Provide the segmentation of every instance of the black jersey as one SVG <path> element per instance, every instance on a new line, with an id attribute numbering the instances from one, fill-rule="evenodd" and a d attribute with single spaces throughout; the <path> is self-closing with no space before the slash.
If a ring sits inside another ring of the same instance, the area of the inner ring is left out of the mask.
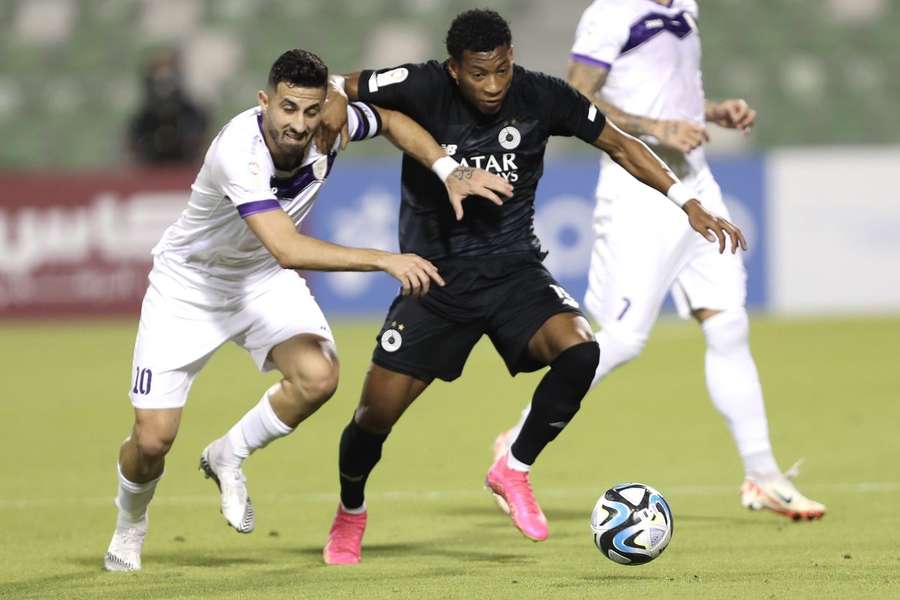
<path id="1" fill-rule="evenodd" d="M 470 199 L 465 202 L 463 221 L 456 221 L 443 184 L 429 169 L 407 155 L 403 155 L 399 242 L 401 252 L 412 252 L 432 260 L 447 258 L 507 254 L 541 248 L 533 227 L 535 191 L 543 170 L 543 156 L 550 135 L 575 136 L 589 143 L 595 142 L 605 124 L 605 116 L 588 100 L 563 80 L 515 66 L 509 91 L 500 110 L 495 115 L 484 115 L 465 100 L 448 70 L 446 62 L 431 61 L 377 71 L 367 70 L 360 74 L 358 95 L 361 100 L 404 113 L 419 123 L 459 162 L 501 175 L 514 185 L 514 195 L 500 207 L 484 199 Z"/>

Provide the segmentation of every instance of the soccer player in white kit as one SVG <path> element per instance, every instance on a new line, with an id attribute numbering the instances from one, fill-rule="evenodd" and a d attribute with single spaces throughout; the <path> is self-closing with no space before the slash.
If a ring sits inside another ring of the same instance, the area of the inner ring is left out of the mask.
<path id="1" fill-rule="evenodd" d="M 327 68 L 315 54 L 297 49 L 285 53 L 272 65 L 266 89 L 258 94 L 259 106 L 240 113 L 221 130 L 212 143 L 194 184 L 187 208 L 153 249 L 154 263 L 143 304 L 134 353 L 130 396 L 135 412 L 134 430 L 121 446 L 118 464 L 117 524 L 105 560 L 106 570 L 129 571 L 141 569 L 141 549 L 147 530 L 147 508 L 163 472 L 164 458 L 175 438 L 191 383 L 214 352 L 230 339 L 248 351 L 260 371 L 278 369 L 283 376 L 237 424 L 201 452 L 201 469 L 219 486 L 222 514 L 235 531 L 248 534 L 254 527 L 254 514 L 241 466 L 250 453 L 291 432 L 334 394 L 338 379 L 338 363 L 331 329 L 301 276 L 294 269 L 362 271 L 384 270 L 401 282 L 404 292 L 424 296 L 432 283 L 444 285 L 433 264 L 415 255 L 342 247 L 302 235 L 297 231 L 330 171 L 338 151 L 349 141 L 363 140 L 382 133 L 412 157 L 431 167 L 447 154 L 420 126 L 405 116 L 358 102 L 348 104 L 346 133 L 323 153 L 314 142 L 326 96 Z M 439 169 L 453 203 L 471 194 L 502 202 L 497 194 L 511 195 L 511 185 L 498 176 L 469 168 L 463 178 Z M 342 83 L 334 81 L 334 93 L 343 93 Z"/>
<path id="2" fill-rule="evenodd" d="M 740 255 L 720 252 L 692 233 L 682 210 L 668 204 L 659 209 L 658 192 L 635 179 L 604 154 L 596 193 L 595 234 L 585 306 L 602 329 L 595 335 L 601 350 L 594 386 L 615 368 L 639 356 L 669 290 L 683 319 L 692 316 L 701 324 L 706 340 L 706 382 L 712 401 L 724 417 L 744 463 L 745 479 L 741 489 L 742 505 L 754 510 L 768 509 L 795 519 L 814 519 L 823 516 L 826 507 L 803 496 L 778 467 L 771 448 L 761 386 L 749 345 L 749 320 L 745 309 L 746 276 Z M 713 213 L 730 219 L 718 185 L 708 167 L 702 143 L 708 140 L 705 122 L 748 132 L 757 114 L 742 100 L 706 101 L 704 95 L 700 65 L 701 53 L 695 0 L 595 0 L 582 14 L 570 56 L 569 83 L 594 102 L 620 128 L 642 139 L 666 162 L 695 197 Z M 495 455 L 508 447 L 518 433 L 519 425 L 497 437 Z"/>

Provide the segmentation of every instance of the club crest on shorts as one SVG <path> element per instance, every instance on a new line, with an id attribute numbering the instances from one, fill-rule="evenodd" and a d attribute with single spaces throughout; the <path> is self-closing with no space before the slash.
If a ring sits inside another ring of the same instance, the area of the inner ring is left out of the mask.
<path id="1" fill-rule="evenodd" d="M 399 349 L 402 344 L 402 336 L 398 330 L 392 328 L 385 331 L 380 338 L 380 343 L 383 349 L 387 352 L 394 352 Z"/>
<path id="2" fill-rule="evenodd" d="M 521 141 L 521 135 L 517 128 L 508 125 L 501 130 L 498 136 L 498 140 L 500 144 L 504 149 L 511 150 L 517 148 Z"/>

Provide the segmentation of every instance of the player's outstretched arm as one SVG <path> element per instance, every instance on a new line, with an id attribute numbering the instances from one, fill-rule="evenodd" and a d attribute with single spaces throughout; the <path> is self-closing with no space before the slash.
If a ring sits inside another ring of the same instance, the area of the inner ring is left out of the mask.
<path id="1" fill-rule="evenodd" d="M 746 251 L 747 245 L 742 232 L 730 222 L 707 211 L 701 204 L 678 180 L 668 167 L 640 140 L 623 132 L 608 120 L 594 144 L 607 153 L 611 158 L 642 183 L 654 188 L 681 207 L 687 215 L 691 227 L 711 242 L 718 240 L 720 253 L 725 252 L 727 237 L 731 237 L 732 254 L 737 251 L 738 245 Z"/>
<path id="2" fill-rule="evenodd" d="M 283 268 L 289 269 L 327 271 L 385 271 L 401 283 L 404 295 L 422 296 L 428 293 L 432 281 L 443 287 L 444 283 L 435 266 L 429 261 L 414 254 L 399 254 L 373 249 L 351 248 L 330 243 L 299 233 L 290 217 L 283 210 L 273 210 L 250 215 L 245 220 L 248 226 Z"/>
<path id="3" fill-rule="evenodd" d="M 514 187 L 506 180 L 498 175 L 490 173 L 484 170 L 460 165 L 447 155 L 445 151 L 424 128 L 407 116 L 399 112 L 376 107 L 381 118 L 383 135 L 397 147 L 422 164 L 432 169 L 444 183 L 457 220 L 461 220 L 464 213 L 462 205 L 463 200 L 470 196 L 479 196 L 501 206 L 504 198 L 512 197 Z"/>
<path id="4" fill-rule="evenodd" d="M 606 81 L 608 70 L 600 66 L 572 60 L 569 65 L 567 78 L 569 83 L 592 102 L 611 120 L 624 131 L 635 136 L 653 136 L 663 145 L 683 152 L 687 152 L 708 141 L 709 137 L 703 124 L 685 120 L 675 120 L 655 119 L 628 113 L 604 99 L 599 93 Z"/>

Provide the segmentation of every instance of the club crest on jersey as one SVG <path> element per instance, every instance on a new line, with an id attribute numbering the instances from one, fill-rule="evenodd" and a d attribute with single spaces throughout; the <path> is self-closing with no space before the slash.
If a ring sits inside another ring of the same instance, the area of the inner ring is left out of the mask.
<path id="1" fill-rule="evenodd" d="M 400 348 L 402 344 L 402 337 L 399 331 L 395 329 L 387 329 L 382 335 L 380 339 L 380 343 L 383 349 L 387 352 L 394 352 Z"/>
<path id="2" fill-rule="evenodd" d="M 319 180 L 323 180 L 326 175 L 328 167 L 327 157 L 322 156 L 313 163 L 312 169 L 314 177 Z"/>
<path id="3" fill-rule="evenodd" d="M 251 161 L 248 165 L 248 169 L 251 174 L 251 175 L 255 175 L 259 174 L 260 170 L 260 167 L 258 163 L 254 161 Z"/>
<path id="4" fill-rule="evenodd" d="M 521 133 L 514 126 L 507 126 L 501 130 L 498 136 L 498 140 L 500 144 L 504 149 L 511 150 L 517 148 L 521 141 Z"/>

